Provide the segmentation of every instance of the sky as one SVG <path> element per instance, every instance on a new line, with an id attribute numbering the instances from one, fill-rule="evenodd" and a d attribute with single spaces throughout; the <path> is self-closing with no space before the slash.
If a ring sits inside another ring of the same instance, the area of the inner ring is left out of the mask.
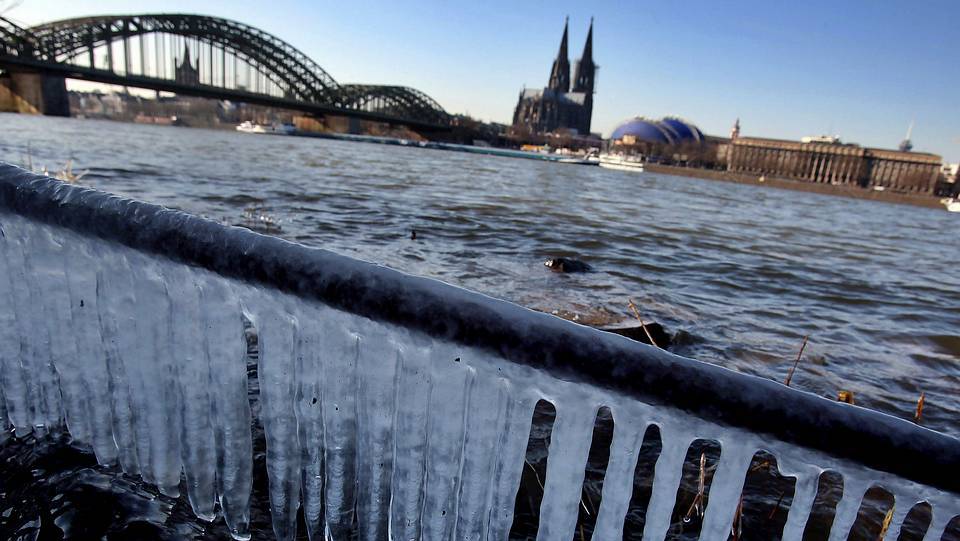
<path id="1" fill-rule="evenodd" d="M 538 1 L 513 2 L 383 1 L 354 0 L 349 2 L 275 0 L 261 1 L 0 0 L 0 12 L 18 23 L 33 24 L 64 18 L 97 14 L 177 12 L 207 14 L 241 21 L 276 35 L 308 55 L 340 83 L 402 84 L 425 91 L 451 113 L 466 113 L 483 120 L 510 123 L 520 89 L 545 87 L 559 44 L 565 17 L 570 16 L 570 65 L 581 53 L 591 16 L 595 19 L 594 60 L 600 66 L 593 115 L 593 130 L 608 136 L 619 122 L 634 116 L 658 118 L 671 114 L 690 120 L 708 134 L 726 135 L 739 117 L 743 135 L 796 139 L 808 135 L 839 135 L 843 141 L 893 149 L 900 143 L 912 121 L 915 150 L 937 153 L 950 162 L 960 161 L 960 0 L 729 1 L 711 0 L 606 2 Z"/>

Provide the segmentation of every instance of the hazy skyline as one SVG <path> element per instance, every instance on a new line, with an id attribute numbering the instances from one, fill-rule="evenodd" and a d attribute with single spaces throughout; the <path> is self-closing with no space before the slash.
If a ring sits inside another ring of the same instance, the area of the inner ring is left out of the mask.
<path id="1" fill-rule="evenodd" d="M 544 87 L 558 47 L 565 16 L 570 16 L 570 59 L 572 64 L 581 52 L 591 16 L 595 17 L 594 58 L 600 66 L 592 128 L 607 136 L 620 121 L 633 116 L 682 116 L 711 134 L 726 135 L 739 116 L 744 135 L 797 139 L 805 135 L 830 134 L 867 146 L 897 147 L 912 120 L 915 150 L 941 154 L 948 162 L 960 161 L 960 63 L 958 57 L 960 2 L 936 1 L 917 3 L 858 0 L 840 3 L 816 1 L 787 5 L 753 2 L 728 3 L 699 0 L 686 3 L 631 4 L 568 2 L 467 4 L 435 2 L 399 3 L 312 3 L 278 0 L 265 11 L 263 2 L 210 2 L 199 5 L 181 0 L 126 2 L 115 0 L 61 2 L 25 0 L 4 13 L 12 20 L 29 25 L 63 18 L 106 13 L 169 12 L 201 13 L 234 19 L 270 32 L 306 53 L 338 81 L 408 85 L 428 93 L 451 113 L 467 113 L 483 120 L 509 123 L 520 89 Z"/>

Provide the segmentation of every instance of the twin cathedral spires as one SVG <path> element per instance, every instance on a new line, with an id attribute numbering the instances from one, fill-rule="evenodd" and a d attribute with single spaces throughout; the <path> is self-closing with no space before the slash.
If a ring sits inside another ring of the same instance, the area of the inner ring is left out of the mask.
<path id="1" fill-rule="evenodd" d="M 572 89 L 570 77 L 570 66 L 568 56 L 568 18 L 566 21 L 557 57 L 553 64 L 549 81 L 548 88 L 562 93 L 571 92 L 580 92 L 590 95 L 594 93 L 595 76 L 596 66 L 593 61 L 592 54 L 592 41 L 593 19 L 591 19 L 589 30 L 581 57 L 576 66 Z"/>
<path id="2" fill-rule="evenodd" d="M 592 19 L 581 59 L 577 62 L 571 82 L 570 62 L 568 56 L 568 20 L 565 24 L 559 51 L 552 67 L 548 85 L 541 89 L 531 89 L 525 88 L 521 91 L 514 114 L 512 131 L 525 137 L 534 134 L 562 132 L 589 137 L 597 66 L 593 61 L 592 47 L 593 21 Z"/>

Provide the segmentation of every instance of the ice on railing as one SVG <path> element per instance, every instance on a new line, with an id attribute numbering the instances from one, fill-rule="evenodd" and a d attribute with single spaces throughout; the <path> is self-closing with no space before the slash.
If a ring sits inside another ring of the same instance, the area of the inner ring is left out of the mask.
<path id="1" fill-rule="evenodd" d="M 203 270 L 0 212 L 0 419 L 17 437 L 66 430 L 76 441 L 88 444 L 101 464 L 115 464 L 172 497 L 183 491 L 197 517 L 209 521 L 222 517 L 236 539 L 248 538 L 253 456 L 244 324 L 252 325 L 258 337 L 259 419 L 265 433 L 271 518 L 276 539 L 294 539 L 301 508 L 309 539 L 508 539 L 535 403 L 544 398 L 556 406 L 537 538 L 568 541 L 574 537 L 594 423 L 599 407 L 611 408 L 614 432 L 593 539 L 620 539 L 630 504 L 639 449 L 648 425 L 658 425 L 662 443 L 643 531 L 644 539 L 664 539 L 670 528 L 686 453 L 695 439 L 718 440 L 721 450 L 699 538 L 725 541 L 730 533 L 749 464 L 760 448 L 776 455 L 782 471 L 798 480 L 782 538 L 801 540 L 823 470 L 840 471 L 845 481 L 830 539 L 847 539 L 866 490 L 882 485 L 896 500 L 889 538 L 893 540 L 915 502 L 931 503 L 933 518 L 925 539 L 935 540 L 959 510 L 955 496 L 779 442 L 761 442 L 753 435 L 700 420 L 666 407 L 655 407 L 574 381 L 561 381 L 542 372 L 495 357 L 258 286 L 235 282 Z"/>
<path id="2" fill-rule="evenodd" d="M 252 483 L 252 450 L 242 314 L 238 295 L 229 283 L 210 274 L 150 258 L 142 254 L 7 215 L 0 215 L 0 348 L 0 374 L 7 417 L 17 436 L 66 429 L 75 440 L 89 444 L 101 464 L 118 463 L 125 473 L 138 475 L 169 496 L 179 495 L 182 475 L 190 505 L 198 517 L 212 521 L 219 501 L 221 514 L 236 537 L 248 536 L 249 499 Z"/>

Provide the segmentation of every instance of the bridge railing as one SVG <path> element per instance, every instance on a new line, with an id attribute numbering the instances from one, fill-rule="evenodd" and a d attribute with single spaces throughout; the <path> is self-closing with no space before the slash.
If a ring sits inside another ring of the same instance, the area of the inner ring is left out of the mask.
<path id="1" fill-rule="evenodd" d="M 671 524 L 685 455 L 694 439 L 717 440 L 721 447 L 699 538 L 725 541 L 731 532 L 749 463 L 759 449 L 773 453 L 783 474 L 797 479 L 782 539 L 800 540 L 815 502 L 820 475 L 829 469 L 842 475 L 843 487 L 829 539 L 846 539 L 868 488 L 880 485 L 896 498 L 887 539 L 893 539 L 916 502 L 929 503 L 933 514 L 925 539 L 936 540 L 960 509 L 960 441 L 907 422 L 699 362 L 442 283 L 90 189 L 75 187 L 0 163 L 0 418 L 17 436 L 66 429 L 75 440 L 89 444 L 102 464 L 116 463 L 172 496 L 183 487 L 196 516 L 211 521 L 221 514 L 237 539 L 248 537 L 253 462 L 251 421 L 262 424 L 266 441 L 271 517 L 277 539 L 293 539 L 300 507 L 311 539 L 344 539 L 357 530 L 363 539 L 508 539 L 535 405 L 544 399 L 556 407 L 539 514 L 538 539 L 573 539 L 597 409 L 609 408 L 615 424 L 593 539 L 620 539 L 633 492 L 635 467 L 646 428 L 657 424 L 662 441 L 643 527 L 643 539 L 664 539 Z M 256 334 L 258 395 L 248 402 L 247 338 Z"/>

